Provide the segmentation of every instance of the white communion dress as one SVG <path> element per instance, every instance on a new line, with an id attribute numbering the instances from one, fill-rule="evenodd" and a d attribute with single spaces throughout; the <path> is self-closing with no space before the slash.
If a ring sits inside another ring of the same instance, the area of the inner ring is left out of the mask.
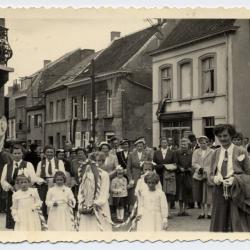
<path id="1" fill-rule="evenodd" d="M 62 186 L 56 186 L 49 188 L 46 199 L 46 204 L 48 207 L 48 230 L 55 231 L 73 231 L 74 229 L 74 223 L 72 215 L 72 208 L 75 207 L 75 203 L 76 203 L 74 196 L 70 188 L 64 185 Z M 58 205 L 56 206 L 52 205 L 56 202 Z M 70 205 L 71 202 L 71 207 Z"/>
<path id="2" fill-rule="evenodd" d="M 163 230 L 163 220 L 168 218 L 168 208 L 167 201 L 166 197 L 164 193 L 161 189 L 157 189 L 154 191 L 149 191 L 149 189 L 143 189 L 143 191 L 141 194 L 140 199 L 138 199 L 138 215 L 141 215 L 141 219 L 138 222 L 137 227 L 137 231 L 145 231 L 152 232 L 159 231 Z"/>
<path id="3" fill-rule="evenodd" d="M 14 219 L 15 223 L 15 227 L 14 230 L 17 231 L 41 231 L 41 224 L 37 209 L 40 209 L 42 203 L 40 199 L 36 188 L 28 188 L 28 190 L 26 191 L 19 190 L 13 194 L 12 201 L 13 199 L 12 211 L 12 215 Z"/>

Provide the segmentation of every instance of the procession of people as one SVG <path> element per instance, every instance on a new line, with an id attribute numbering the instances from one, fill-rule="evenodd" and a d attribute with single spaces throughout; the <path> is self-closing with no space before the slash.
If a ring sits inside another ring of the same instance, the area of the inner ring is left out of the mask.
<path id="1" fill-rule="evenodd" d="M 214 133 L 218 141 L 218 145 L 211 145 L 210 140 L 203 135 L 197 137 L 193 134 L 180 138 L 178 145 L 173 145 L 173 139 L 161 137 L 159 148 L 149 148 L 143 136 L 132 141 L 125 138 L 113 137 L 109 143 L 105 141 L 91 147 L 85 148 L 55 149 L 52 144 L 46 146 L 39 153 L 37 145 L 32 144 L 26 154 L 22 145 L 6 143 L 0 155 L 1 191 L 0 189 L 1 212 L 6 213 L 6 228 L 21 231 L 38 231 L 42 230 L 61 231 L 110 231 L 114 230 L 145 231 L 162 231 L 168 229 L 168 220 L 175 220 L 175 216 L 181 217 L 190 215 L 189 208 L 199 209 L 200 213 L 196 220 L 210 220 L 210 232 L 250 232 L 250 168 L 248 139 L 244 141 L 243 136 L 230 124 L 215 125 Z M 179 209 L 177 214 L 172 213 L 173 208 Z"/>

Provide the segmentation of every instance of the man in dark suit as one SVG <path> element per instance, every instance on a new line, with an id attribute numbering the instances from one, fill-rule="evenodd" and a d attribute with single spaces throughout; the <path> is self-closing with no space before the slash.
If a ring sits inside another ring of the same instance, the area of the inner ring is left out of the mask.
<path id="1" fill-rule="evenodd" d="M 250 210 L 245 208 L 249 207 L 250 179 L 250 164 L 247 152 L 243 147 L 232 144 L 232 139 L 236 132 L 234 126 L 227 124 L 220 124 L 215 126 L 214 132 L 221 145 L 221 147 L 215 150 L 212 156 L 211 170 L 209 177 L 210 181 L 215 184 L 214 187 L 213 194 L 212 215 L 210 227 L 210 231 L 215 232 L 250 232 Z"/>
<path id="2" fill-rule="evenodd" d="M 161 183 L 164 191 L 166 195 L 168 202 L 169 210 L 170 212 L 170 204 L 175 201 L 176 189 L 176 184 L 175 173 L 176 169 L 171 170 L 167 170 L 165 166 L 167 164 L 175 164 L 175 153 L 169 148 L 167 139 L 165 138 L 161 138 L 161 148 L 158 150 L 154 151 L 153 162 L 157 164 L 156 165 L 155 169 L 160 178 Z M 171 216 L 169 212 L 169 216 L 171 219 Z"/>
<path id="3" fill-rule="evenodd" d="M 120 165 L 124 168 L 122 169 L 127 169 L 127 164 L 129 152 L 129 140 L 127 139 L 123 139 L 122 141 L 121 139 L 120 145 L 122 150 L 117 152 L 118 153 L 116 153 L 119 165 Z"/>

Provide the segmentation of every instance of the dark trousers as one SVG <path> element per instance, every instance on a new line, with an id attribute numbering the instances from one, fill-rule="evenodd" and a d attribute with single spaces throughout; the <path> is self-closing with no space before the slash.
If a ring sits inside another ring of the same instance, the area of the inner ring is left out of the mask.
<path id="1" fill-rule="evenodd" d="M 0 188 L 0 212 L 5 212 L 6 210 L 6 204 L 7 196 L 7 192 L 5 192 L 2 188 L 1 186 Z"/>
<path id="2" fill-rule="evenodd" d="M 12 201 L 12 197 L 13 193 L 12 191 L 8 191 L 7 193 L 6 208 L 6 228 L 9 229 L 14 229 L 15 223 L 11 213 Z"/>
<path id="3" fill-rule="evenodd" d="M 221 185 L 219 186 L 215 186 L 213 192 L 213 202 L 212 215 L 210 227 L 210 231 L 213 232 L 232 232 L 231 208 L 231 203 L 230 199 L 225 199 L 223 195 L 223 186 Z"/>

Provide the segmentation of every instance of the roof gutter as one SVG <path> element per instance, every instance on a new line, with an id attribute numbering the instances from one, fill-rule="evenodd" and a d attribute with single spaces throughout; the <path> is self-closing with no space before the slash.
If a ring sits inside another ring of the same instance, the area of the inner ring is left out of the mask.
<path id="1" fill-rule="evenodd" d="M 132 73 L 129 71 L 114 71 L 116 72 L 111 72 L 97 75 L 96 77 L 95 75 L 95 83 L 100 82 L 104 80 L 106 80 L 115 76 L 123 75 L 127 76 L 125 75 Z M 71 88 L 77 87 L 83 84 L 89 84 L 91 82 L 91 78 L 89 77 L 87 77 L 85 78 L 65 84 L 66 87 Z"/>
<path id="2" fill-rule="evenodd" d="M 229 29 L 222 30 L 218 32 L 201 37 L 194 39 L 191 40 L 187 42 L 181 43 L 177 45 L 176 45 L 166 48 L 159 50 L 153 51 L 149 53 L 150 56 L 154 56 L 159 54 L 165 52 L 182 47 L 199 41 L 216 36 L 217 35 L 223 34 L 227 32 L 234 31 L 235 31 L 239 28 L 237 27 L 236 26 Z"/>

